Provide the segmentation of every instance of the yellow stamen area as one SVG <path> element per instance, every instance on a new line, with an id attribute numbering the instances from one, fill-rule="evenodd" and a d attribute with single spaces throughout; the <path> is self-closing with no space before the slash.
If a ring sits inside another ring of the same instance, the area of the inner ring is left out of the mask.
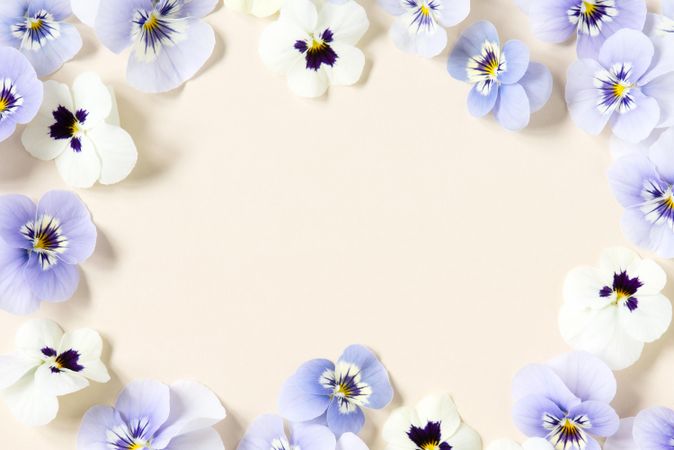
<path id="1" fill-rule="evenodd" d="M 627 293 L 619 289 L 617 290 L 615 290 L 616 300 L 618 302 L 619 302 L 626 299 L 630 297 L 630 294 Z"/>
<path id="2" fill-rule="evenodd" d="M 587 1 L 583 1 L 584 14 L 587 15 L 591 15 L 596 11 L 597 7 L 594 3 L 591 3 Z"/>
<path id="3" fill-rule="evenodd" d="M 76 121 L 71 125 L 70 130 L 71 136 L 75 136 L 81 131 L 80 126 L 78 121 Z"/>
<path id="4" fill-rule="evenodd" d="M 429 6 L 425 4 L 423 4 L 420 9 L 420 12 L 425 16 L 429 16 L 431 12 L 431 10 Z"/>
<path id="5" fill-rule="evenodd" d="M 616 83 L 613 87 L 614 95 L 619 98 L 621 98 L 625 96 L 630 89 L 630 87 L 620 83 Z"/>
<path id="6" fill-rule="evenodd" d="M 313 38 L 308 50 L 310 52 L 316 52 L 324 49 L 326 45 L 324 41 L 320 39 Z"/>
<path id="7" fill-rule="evenodd" d="M 44 237 L 40 236 L 39 236 L 34 240 L 33 247 L 36 250 L 46 250 L 47 248 L 47 243 Z"/>
<path id="8" fill-rule="evenodd" d="M 0 112 L 2 112 L 6 111 L 8 107 L 8 103 L 6 99 L 2 98 L 1 100 L 0 98 Z"/>
<path id="9" fill-rule="evenodd" d="M 144 445 L 143 445 L 139 443 L 135 443 L 131 445 L 128 450 L 140 450 L 144 448 Z"/>
<path id="10" fill-rule="evenodd" d="M 439 445 L 437 442 L 429 442 L 422 445 L 422 450 L 437 450 Z"/>
<path id="11" fill-rule="evenodd" d="M 499 64 L 499 60 L 493 60 L 488 63 L 488 64 L 485 69 L 490 76 L 495 77 L 498 75 Z"/>
<path id="12" fill-rule="evenodd" d="M 341 384 L 337 387 L 336 394 L 337 395 L 347 397 L 349 397 L 351 393 L 347 386 Z"/>
<path id="13" fill-rule="evenodd" d="M 42 19 L 38 19 L 36 20 L 30 21 L 29 28 L 29 29 L 34 30 L 32 31 L 38 30 L 42 27 L 43 23 L 43 21 Z"/>
<path id="14" fill-rule="evenodd" d="M 156 15 L 155 14 L 151 14 L 148 18 L 143 25 L 143 27 L 146 31 L 150 31 L 155 30 L 158 26 L 158 22 L 159 22 Z"/>
<path id="15" fill-rule="evenodd" d="M 672 209 L 674 209 L 674 195 L 672 195 L 665 200 L 665 204 L 667 208 Z"/>
<path id="16" fill-rule="evenodd" d="M 565 419 L 562 425 L 561 426 L 563 433 L 567 434 L 568 435 L 575 433 L 577 429 L 577 427 L 575 423 L 568 419 Z"/>

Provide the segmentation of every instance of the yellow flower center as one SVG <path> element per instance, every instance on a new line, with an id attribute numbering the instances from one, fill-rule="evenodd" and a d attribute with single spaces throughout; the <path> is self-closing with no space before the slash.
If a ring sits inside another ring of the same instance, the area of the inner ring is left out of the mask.
<path id="1" fill-rule="evenodd" d="M 152 13 L 148 18 L 143 25 L 144 30 L 148 31 L 152 31 L 156 29 L 158 26 L 159 21 L 155 13 Z"/>
<path id="2" fill-rule="evenodd" d="M 131 445 L 128 450 L 141 450 L 145 447 L 143 444 L 139 443 L 135 443 Z"/>
<path id="3" fill-rule="evenodd" d="M 41 19 L 31 19 L 29 22 L 29 29 L 35 31 L 35 30 L 39 30 L 42 26 L 43 24 L 43 20 Z"/>
<path id="4" fill-rule="evenodd" d="M 326 47 L 326 43 L 322 39 L 312 38 L 312 41 L 310 46 L 309 47 L 308 51 L 311 52 L 317 52 L 322 50 Z"/>
<path id="5" fill-rule="evenodd" d="M 8 108 L 8 103 L 6 99 L 2 98 L 0 98 L 0 112 L 3 112 L 7 110 Z"/>
<path id="6" fill-rule="evenodd" d="M 440 445 L 436 442 L 429 442 L 422 445 L 422 450 L 437 450 L 439 446 Z"/>
<path id="7" fill-rule="evenodd" d="M 420 9 L 421 13 L 425 16 L 429 16 L 431 12 L 431 11 L 430 7 L 426 4 L 423 4 Z"/>
<path id="8" fill-rule="evenodd" d="M 597 6 L 593 3 L 587 1 L 583 1 L 583 4 L 584 14 L 589 16 L 593 15 L 597 8 Z"/>
<path id="9" fill-rule="evenodd" d="M 351 392 L 349 388 L 349 387 L 344 384 L 339 384 L 336 390 L 335 391 L 335 395 L 340 396 L 346 397 L 350 397 L 351 396 Z"/>

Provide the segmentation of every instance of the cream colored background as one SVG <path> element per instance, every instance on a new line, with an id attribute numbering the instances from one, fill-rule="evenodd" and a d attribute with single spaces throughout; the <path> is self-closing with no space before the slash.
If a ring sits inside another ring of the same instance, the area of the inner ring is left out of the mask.
<path id="1" fill-rule="evenodd" d="M 53 318 L 68 329 L 91 326 L 103 334 L 112 381 L 62 399 L 60 417 L 49 426 L 35 430 L 18 425 L 0 403 L 1 446 L 15 450 L 74 449 L 80 417 L 92 404 L 113 402 L 122 385 L 136 378 L 200 380 L 217 392 L 230 413 L 219 429 L 228 448 L 233 450 L 248 423 L 258 414 L 275 411 L 276 397 L 283 380 L 302 362 L 313 357 L 336 358 L 347 344 L 363 343 L 376 350 L 391 373 L 397 396 L 388 411 L 370 412 L 363 435 L 375 450 L 384 447 L 378 433 L 390 409 L 433 392 L 451 392 L 465 418 L 487 441 L 499 437 L 520 437 L 510 419 L 510 380 L 525 363 L 542 361 L 568 350 L 555 326 L 564 274 L 576 264 L 594 263 L 603 247 L 627 244 L 619 230 L 620 209 L 609 190 L 605 175 L 610 160 L 607 136 L 592 138 L 576 128 L 567 116 L 563 100 L 564 70 L 574 58 L 574 47 L 542 44 L 531 35 L 527 20 L 511 0 L 474 0 L 471 18 L 449 33 L 451 46 L 459 32 L 478 19 L 493 20 L 504 39 L 519 38 L 531 45 L 533 59 L 547 63 L 556 77 L 553 98 L 525 132 L 512 135 L 492 121 L 470 118 L 464 103 L 469 87 L 450 78 L 445 69 L 446 53 L 430 62 L 398 51 L 385 34 L 391 19 L 370 0 L 363 0 L 373 23 L 361 45 L 369 61 L 362 81 L 356 88 L 336 88 L 318 102 L 297 98 L 257 58 L 257 39 L 267 22 L 221 9 L 207 19 L 217 30 L 217 48 L 206 68 L 182 89 L 162 96 L 141 95 L 124 83 L 125 56 L 116 56 L 98 45 L 92 31 L 81 27 L 86 44 L 81 54 L 53 77 L 68 83 L 81 71 L 95 69 L 117 89 L 123 124 L 139 144 L 140 162 L 131 177 L 120 185 L 79 192 L 92 211 L 101 235 L 96 254 L 82 266 L 82 288 L 69 303 L 44 306 L 35 317 Z M 648 346 L 638 366 L 619 374 L 618 412 L 627 416 L 650 404 L 674 405 L 671 375 L 674 364 L 674 336 L 671 331 L 661 342 Z M 0 192 L 39 196 L 49 189 L 66 188 L 53 165 L 32 159 L 21 147 L 18 133 L 0 146 Z M 0 352 L 12 351 L 15 330 L 25 319 L 0 313 Z M 674 278 L 674 264 L 665 263 L 669 276 Z"/>

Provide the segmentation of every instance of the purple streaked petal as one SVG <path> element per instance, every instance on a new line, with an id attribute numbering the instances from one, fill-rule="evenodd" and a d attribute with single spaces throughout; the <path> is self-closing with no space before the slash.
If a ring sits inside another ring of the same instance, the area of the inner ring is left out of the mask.
<path id="1" fill-rule="evenodd" d="M 499 79 L 504 85 L 513 84 L 519 82 L 526 73 L 530 63 L 530 53 L 528 47 L 522 42 L 518 40 L 509 40 L 503 47 L 502 51 L 507 63 L 507 70 L 502 73 L 499 77 Z"/>
<path id="2" fill-rule="evenodd" d="M 674 127 L 664 132 L 654 144 L 650 147 L 648 154 L 649 159 L 654 164 L 658 174 L 664 180 L 669 184 L 674 184 Z"/>
<path id="3" fill-rule="evenodd" d="M 115 53 L 120 53 L 133 43 L 132 34 L 132 23 L 134 15 L 137 10 L 151 10 L 153 5 L 152 0 L 115 0 L 114 2 L 108 1 L 101 1 L 95 25 L 96 33 L 102 44 Z"/>
<path id="4" fill-rule="evenodd" d="M 21 195 L 4 195 L 0 197 L 0 241 L 9 247 L 14 248 L 27 249 L 32 248 L 32 243 L 24 236 L 20 232 L 21 228 L 28 223 L 34 221 L 37 209 L 35 203 L 28 197 Z"/>
<path id="5" fill-rule="evenodd" d="M 325 426 L 313 424 L 306 424 L 300 423 L 291 425 L 291 444 L 297 446 L 301 449 L 322 449 L 331 450 L 335 448 L 336 444 L 336 440 L 335 436 L 331 430 Z"/>
<path id="6" fill-rule="evenodd" d="M 640 81 L 642 85 L 648 84 L 652 80 L 670 72 L 674 70 L 674 35 L 670 33 L 664 35 L 660 29 L 662 20 L 666 20 L 663 16 L 652 14 L 648 14 L 643 32 L 651 39 L 655 48 L 652 64 L 648 72 L 644 75 Z"/>
<path id="7" fill-rule="evenodd" d="M 593 135 L 597 135 L 604 129 L 610 118 L 610 114 L 602 114 L 597 107 L 598 97 L 598 92 L 594 85 L 594 81 L 596 74 L 604 70 L 602 66 L 594 60 L 586 59 L 574 62 L 570 67 L 568 71 L 565 98 L 572 118 L 576 125 L 585 131 Z"/>
<path id="8" fill-rule="evenodd" d="M 269 450 L 274 439 L 285 437 L 284 423 L 282 418 L 278 416 L 270 414 L 266 414 L 258 417 L 250 424 L 236 450 Z"/>
<path id="9" fill-rule="evenodd" d="M 25 266 L 28 258 L 25 250 L 10 248 L 0 244 L 0 308 L 13 314 L 20 315 L 26 315 L 34 312 L 39 308 L 40 302 L 36 295 L 34 294 L 30 284 L 24 275 Z"/>
<path id="10" fill-rule="evenodd" d="M 534 34 L 540 39 L 547 42 L 558 43 L 564 42 L 574 34 L 575 28 L 574 24 L 568 19 L 568 11 L 578 1 L 572 0 L 539 0 L 531 2 L 529 13 L 530 19 Z"/>
<path id="11" fill-rule="evenodd" d="M 365 420 L 364 414 L 361 408 L 357 406 L 349 412 L 345 413 L 340 410 L 340 402 L 336 401 L 332 401 L 329 406 L 327 412 L 327 423 L 329 428 L 336 436 L 340 436 L 345 433 L 349 432 L 357 434 L 363 427 Z"/>
<path id="12" fill-rule="evenodd" d="M 529 100 L 531 113 L 541 110 L 551 97 L 553 86 L 553 78 L 551 73 L 547 66 L 535 62 L 531 62 L 526 72 L 519 83 L 524 89 Z"/>
<path id="13" fill-rule="evenodd" d="M 320 376 L 327 370 L 334 370 L 334 364 L 328 360 L 316 359 L 303 364 L 283 385 L 279 399 L 279 410 L 282 416 L 292 421 L 308 421 L 320 416 L 327 410 L 332 392 L 320 384 Z"/>
<path id="14" fill-rule="evenodd" d="M 513 379 L 512 390 L 513 400 L 516 402 L 526 397 L 535 396 L 548 398 L 556 404 L 567 410 L 581 401 L 575 396 L 563 382 L 550 366 L 540 364 L 532 364 L 525 367 L 518 372 Z"/>
<path id="15" fill-rule="evenodd" d="M 58 262 L 48 269 L 43 269 L 35 254 L 31 254 L 28 262 L 24 268 L 24 275 L 34 294 L 39 300 L 50 302 L 59 302 L 66 301 L 72 297 L 76 291 L 79 284 L 80 274 L 77 266 L 61 262 Z"/>
<path id="16" fill-rule="evenodd" d="M 609 367 L 598 358 L 588 353 L 580 352 L 571 352 L 556 358 L 548 363 L 551 368 L 574 395 L 583 401 L 597 401 L 609 404 L 615 396 L 617 388 L 615 377 Z"/>
<path id="17" fill-rule="evenodd" d="M 393 390 L 390 382 L 388 373 L 383 365 L 370 349 L 360 345 L 350 345 L 343 353 L 339 359 L 340 362 L 345 361 L 356 366 L 360 369 L 361 380 L 372 388 L 372 393 L 368 400 L 367 407 L 375 409 L 380 409 L 385 407 L 393 400 Z"/>
<path id="18" fill-rule="evenodd" d="M 614 17 L 612 21 L 605 22 L 602 35 L 604 39 L 610 37 L 615 33 L 624 29 L 628 29 L 640 31 L 643 30 L 647 14 L 647 6 L 645 0 L 622 0 L 616 5 L 619 9 L 619 14 Z"/>
<path id="19" fill-rule="evenodd" d="M 71 24 L 67 23 L 60 23 L 61 35 L 56 39 L 49 41 L 38 51 L 28 50 L 21 51 L 30 62 L 39 76 L 44 76 L 49 75 L 61 68 L 65 62 L 69 61 L 79 52 L 82 47 L 82 40 L 80 35 L 76 28 Z"/>
<path id="20" fill-rule="evenodd" d="M 513 419 L 516 426 L 521 432 L 530 437 L 546 437 L 549 432 L 544 426 L 544 416 L 549 415 L 559 418 L 565 417 L 565 413 L 557 404 L 547 397 L 539 395 L 530 395 L 516 400 L 512 411 Z"/>
<path id="21" fill-rule="evenodd" d="M 635 152 L 613 162 L 608 171 L 608 175 L 609 183 L 618 202 L 624 207 L 636 207 L 642 204 L 644 200 L 642 196 L 643 187 L 652 180 L 660 184 L 660 177 L 652 162 L 645 153 Z"/>
<path id="22" fill-rule="evenodd" d="M 674 411 L 668 408 L 660 407 L 655 407 L 643 411 L 638 414 L 634 421 L 633 435 L 636 445 L 642 450 L 667 450 L 671 449 L 672 439 L 674 435 Z"/>
<path id="23" fill-rule="evenodd" d="M 605 437 L 613 435 L 618 429 L 620 420 L 615 410 L 606 403 L 598 401 L 586 401 L 571 409 L 568 414 L 569 417 L 585 416 L 589 418 L 590 428 L 587 430 L 591 435 Z"/>
<path id="24" fill-rule="evenodd" d="M 118 398 L 116 403 L 115 408 L 121 415 L 125 422 L 133 427 L 138 426 L 142 427 L 144 436 L 153 436 L 158 429 L 165 423 L 169 416 L 170 410 L 170 394 L 169 387 L 161 383 L 153 381 L 134 381 L 126 386 Z"/>
<path id="25" fill-rule="evenodd" d="M 606 40 L 600 51 L 598 58 L 598 62 L 604 67 L 608 68 L 617 63 L 630 63 L 632 79 L 636 80 L 640 79 L 649 68 L 653 59 L 655 51 L 654 45 L 646 35 L 639 31 L 628 29 L 622 29 Z"/>
<path id="26" fill-rule="evenodd" d="M 476 23 L 462 33 L 451 53 L 448 60 L 448 72 L 454 78 L 460 81 L 469 82 L 467 70 L 469 60 L 474 57 L 481 54 L 483 45 L 486 42 L 498 43 L 500 42 L 497 30 L 491 22 L 485 21 L 481 21 Z"/>
<path id="27" fill-rule="evenodd" d="M 645 96 L 642 92 L 634 91 L 632 96 L 637 106 L 629 111 L 621 114 L 613 114 L 611 120 L 611 124 L 613 132 L 617 137 L 631 143 L 637 143 L 648 138 L 660 121 L 661 114 L 659 104 L 654 98 Z"/>
<path id="28" fill-rule="evenodd" d="M 579 34 L 577 38 L 576 47 L 576 52 L 579 59 L 586 59 L 584 58 L 596 59 L 598 56 L 604 44 L 605 40 L 601 35 L 596 37 L 590 36 L 586 34 Z"/>
<path id="29" fill-rule="evenodd" d="M 29 15 L 35 14 L 41 10 L 47 10 L 52 14 L 57 21 L 64 21 L 72 15 L 70 0 L 30 0 L 28 11 Z"/>
<path id="30" fill-rule="evenodd" d="M 626 237 L 635 244 L 646 249 L 654 252 L 664 258 L 674 258 L 674 232 L 665 225 L 654 225 L 646 220 L 643 212 L 637 207 L 635 208 L 627 208 L 624 212 L 621 221 L 621 228 Z"/>
<path id="31" fill-rule="evenodd" d="M 529 124 L 530 118 L 530 105 L 529 100 L 523 87 L 517 83 L 512 85 L 502 85 L 499 90 L 499 95 L 494 110 L 494 114 L 499 123 L 508 130 L 513 131 L 517 131 L 523 129 Z"/>
<path id="32" fill-rule="evenodd" d="M 206 16 L 212 12 L 218 4 L 218 0 L 193 0 L 189 1 L 185 1 L 181 11 L 185 17 L 196 18 L 202 18 Z"/>
<path id="33" fill-rule="evenodd" d="M 81 423 L 77 439 L 77 448 L 80 450 L 109 450 L 108 433 L 112 430 L 125 426 L 124 420 L 116 410 L 108 406 L 94 406 L 87 411 L 84 416 Z"/>
<path id="34" fill-rule="evenodd" d="M 658 128 L 669 128 L 674 126 L 674 72 L 670 72 L 653 80 L 646 85 L 642 87 L 643 94 L 656 100 L 660 110 L 660 119 L 656 126 Z M 674 39 L 672 39 L 672 47 L 674 50 Z M 674 58 L 674 53 L 671 57 Z"/>
<path id="35" fill-rule="evenodd" d="M 436 27 L 432 32 L 426 33 L 411 33 L 409 29 L 407 18 L 403 16 L 395 20 L 389 31 L 389 36 L 396 46 L 403 51 L 416 54 L 426 58 L 431 58 L 440 54 L 445 48 L 447 44 L 447 31 L 441 27 Z"/>
<path id="36" fill-rule="evenodd" d="M 473 86 L 468 95 L 467 102 L 469 112 L 475 117 L 483 117 L 490 113 L 495 107 L 498 98 L 500 86 L 494 85 L 487 96 L 483 95 L 479 92 L 476 86 Z"/>

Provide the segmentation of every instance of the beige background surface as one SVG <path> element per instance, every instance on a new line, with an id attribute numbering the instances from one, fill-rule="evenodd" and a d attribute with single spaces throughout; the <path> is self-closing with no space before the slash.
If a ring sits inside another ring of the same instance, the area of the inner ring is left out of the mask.
<path id="1" fill-rule="evenodd" d="M 35 431 L 18 425 L 0 403 L 1 446 L 15 450 L 74 449 L 79 420 L 86 409 L 96 403 L 111 403 L 124 384 L 139 377 L 162 380 L 197 379 L 215 389 L 230 413 L 220 430 L 228 448 L 233 450 L 248 423 L 258 414 L 274 411 L 280 385 L 302 361 L 315 357 L 336 358 L 347 344 L 363 342 L 378 352 L 391 374 L 398 395 L 389 410 L 369 413 L 364 436 L 375 450 L 384 447 L 378 433 L 391 408 L 434 392 L 451 392 L 465 418 L 487 441 L 499 437 L 520 437 L 510 419 L 510 382 L 513 374 L 526 363 L 542 361 L 568 350 L 555 327 L 563 277 L 575 264 L 594 263 L 603 247 L 628 244 L 619 232 L 620 209 L 609 190 L 605 175 L 610 160 L 607 136 L 593 138 L 576 129 L 566 113 L 563 98 L 564 72 L 574 57 L 574 46 L 553 46 L 537 42 L 513 0 L 474 0 L 470 18 L 450 33 L 450 46 L 459 32 L 478 19 L 493 20 L 504 39 L 521 38 L 531 46 L 533 58 L 549 65 L 557 82 L 552 100 L 524 133 L 507 133 L 493 121 L 470 118 L 464 103 L 469 87 L 450 78 L 445 69 L 446 54 L 429 61 L 398 51 L 385 34 L 391 19 L 370 0 L 363 0 L 373 23 L 361 46 L 369 59 L 365 75 L 358 87 L 333 89 L 325 100 L 307 101 L 291 95 L 283 78 L 271 74 L 257 58 L 257 39 L 267 22 L 221 9 L 207 19 L 217 30 L 217 48 L 207 67 L 181 90 L 162 96 L 141 95 L 124 83 L 125 56 L 116 56 L 98 45 L 92 31 L 81 27 L 86 44 L 81 54 L 53 77 L 68 83 L 81 71 L 93 68 L 117 89 L 123 125 L 134 135 L 141 153 L 137 170 L 123 184 L 79 192 L 92 211 L 101 236 L 96 253 L 82 268 L 84 279 L 78 294 L 69 303 L 44 306 L 35 316 L 55 319 L 68 329 L 89 326 L 103 333 L 112 381 L 62 399 L 60 417 L 50 425 Z M 619 374 L 618 412 L 627 416 L 652 403 L 674 406 L 671 374 L 674 367 L 674 335 L 671 331 L 660 343 L 648 346 L 639 365 Z M 36 198 L 49 189 L 65 188 L 53 164 L 33 160 L 22 148 L 17 135 L 0 145 L 0 192 L 23 193 Z M 0 314 L 0 352 L 12 351 L 14 331 L 26 318 Z M 674 278 L 674 264 L 664 261 L 669 276 Z"/>

